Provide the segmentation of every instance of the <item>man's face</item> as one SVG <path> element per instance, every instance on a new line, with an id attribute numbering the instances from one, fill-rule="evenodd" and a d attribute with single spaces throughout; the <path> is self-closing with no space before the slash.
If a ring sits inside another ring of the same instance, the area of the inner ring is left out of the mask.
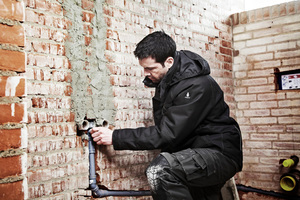
<path id="1" fill-rule="evenodd" d="M 166 74 L 173 63 L 173 58 L 169 57 L 165 62 L 165 66 L 164 66 L 160 63 L 156 62 L 156 60 L 151 57 L 146 57 L 148 58 L 141 59 L 140 58 L 139 63 L 144 69 L 144 75 L 150 79 L 153 83 L 159 83 L 163 78 Z M 171 58 L 171 63 L 170 61 Z"/>

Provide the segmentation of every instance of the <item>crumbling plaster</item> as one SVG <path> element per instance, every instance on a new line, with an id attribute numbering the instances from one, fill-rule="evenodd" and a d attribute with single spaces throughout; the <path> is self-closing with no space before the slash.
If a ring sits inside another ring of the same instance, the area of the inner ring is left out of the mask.
<path id="1" fill-rule="evenodd" d="M 104 57 L 106 33 L 106 28 L 103 17 L 102 8 L 103 0 L 94 1 L 94 5 L 93 12 L 95 15 L 92 20 L 92 26 L 93 30 L 92 41 L 89 47 L 85 46 L 84 29 L 84 23 L 82 19 L 82 13 L 81 0 L 66 0 L 63 4 L 66 11 L 66 17 L 71 20 L 72 24 L 68 31 L 69 33 L 69 39 L 66 43 L 66 54 L 71 64 L 72 70 L 72 87 L 73 91 L 72 96 L 72 108 L 75 115 L 75 122 L 80 125 L 84 119 L 96 119 L 96 125 L 102 125 L 104 120 L 110 123 L 113 123 L 115 114 L 115 110 L 113 102 L 113 98 L 112 87 L 110 83 L 110 76 L 109 71 L 106 67 L 106 62 Z M 87 57 L 87 49 L 90 54 Z"/>

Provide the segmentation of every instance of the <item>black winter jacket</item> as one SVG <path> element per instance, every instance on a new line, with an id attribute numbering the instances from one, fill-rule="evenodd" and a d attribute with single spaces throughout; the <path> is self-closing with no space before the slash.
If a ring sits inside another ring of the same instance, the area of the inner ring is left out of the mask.
<path id="1" fill-rule="evenodd" d="M 189 148 L 211 148 L 219 151 L 233 160 L 237 163 L 239 168 L 242 169 L 242 146 L 240 130 L 236 121 L 229 116 L 229 108 L 224 99 L 223 92 L 217 83 L 210 75 L 210 69 L 208 63 L 200 56 L 189 51 L 180 51 L 176 53 L 173 65 L 165 76 L 157 86 L 146 78 L 144 82 L 146 86 L 156 86 L 155 96 L 153 98 L 153 106 L 155 126 L 137 128 L 135 129 L 124 129 L 114 130 L 113 135 L 113 145 L 115 150 L 145 150 L 160 149 L 165 152 L 175 152 Z"/>

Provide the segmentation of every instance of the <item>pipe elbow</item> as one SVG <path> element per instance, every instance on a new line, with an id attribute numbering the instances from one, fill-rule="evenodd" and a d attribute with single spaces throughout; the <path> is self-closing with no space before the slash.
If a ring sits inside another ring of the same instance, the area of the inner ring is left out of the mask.
<path id="1" fill-rule="evenodd" d="M 100 198 L 103 197 L 108 196 L 107 191 L 100 189 L 99 188 L 97 184 L 96 183 L 92 183 L 91 185 L 90 183 L 90 189 L 92 192 L 93 197 L 98 198 L 96 197 Z"/>

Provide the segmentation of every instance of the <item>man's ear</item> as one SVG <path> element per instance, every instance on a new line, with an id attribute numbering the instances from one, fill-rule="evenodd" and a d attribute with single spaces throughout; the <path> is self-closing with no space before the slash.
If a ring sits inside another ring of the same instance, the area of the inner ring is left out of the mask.
<path id="1" fill-rule="evenodd" d="M 172 57 L 168 57 L 164 63 L 165 67 L 169 68 L 172 67 L 172 66 L 174 62 L 174 58 Z"/>

